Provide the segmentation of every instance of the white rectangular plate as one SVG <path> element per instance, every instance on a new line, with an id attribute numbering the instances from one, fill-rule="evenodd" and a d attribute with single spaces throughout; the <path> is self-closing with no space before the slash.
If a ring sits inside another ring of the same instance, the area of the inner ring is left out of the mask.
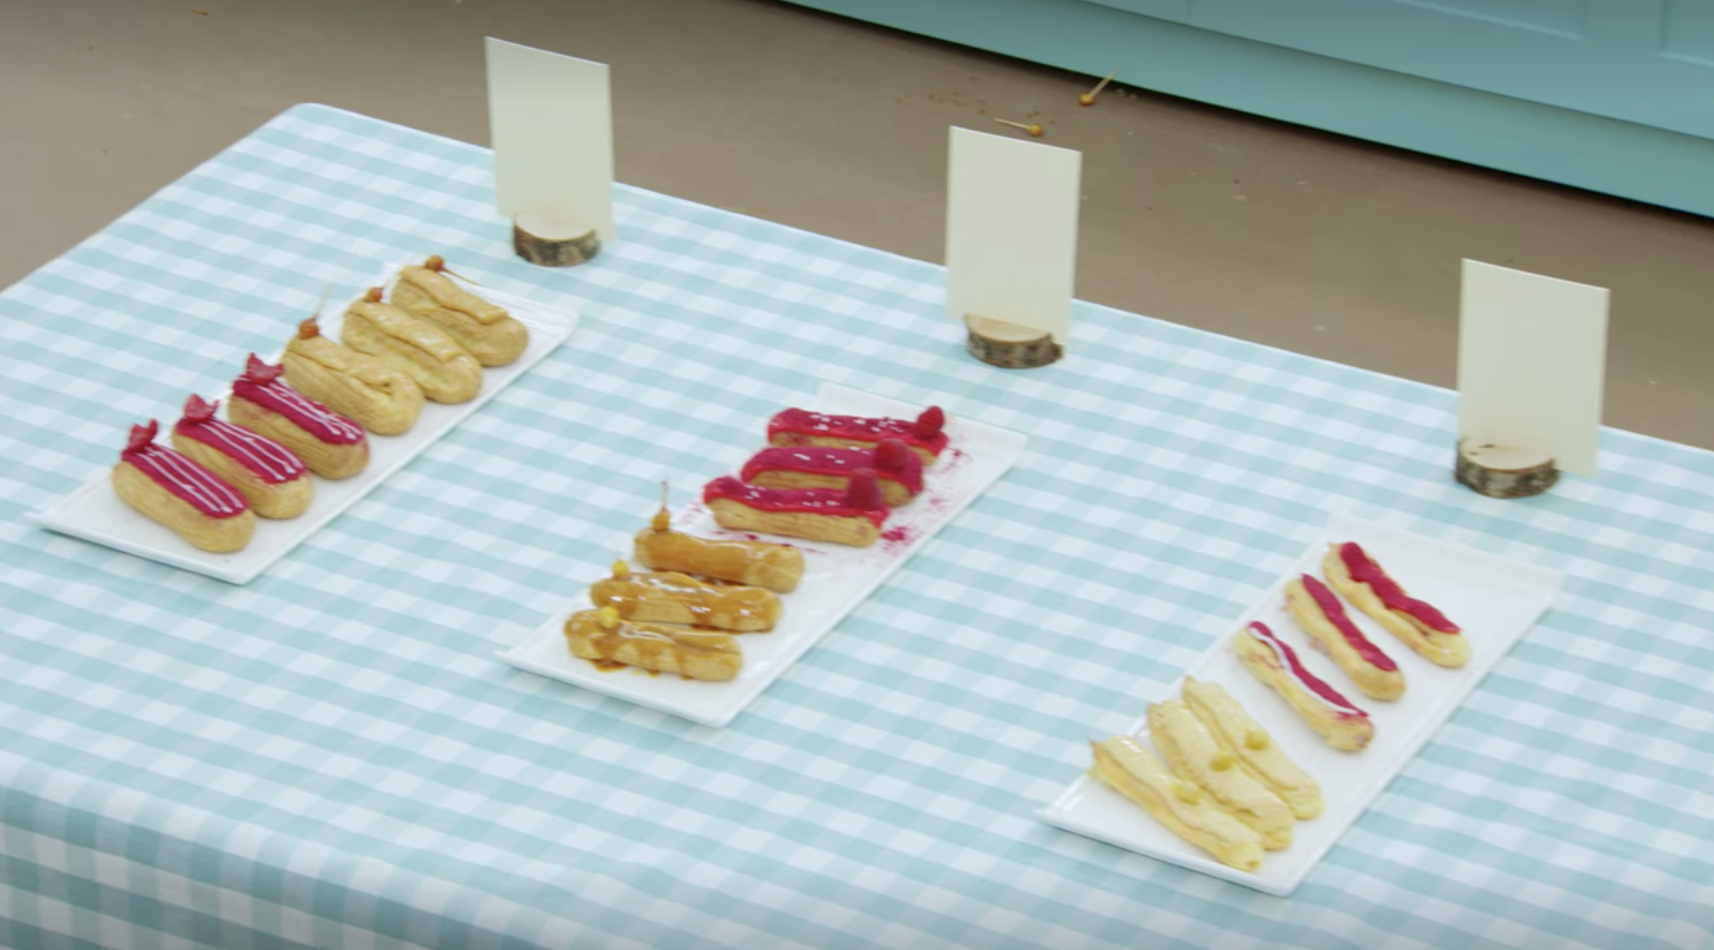
<path id="1" fill-rule="evenodd" d="M 236 584 L 248 583 L 440 438 L 568 339 L 576 326 L 578 316 L 568 309 L 549 307 L 518 295 L 478 286 L 473 291 L 503 307 L 528 327 L 531 341 L 521 357 L 507 366 L 485 369 L 482 390 L 472 401 L 452 406 L 427 401 L 417 423 L 405 434 L 389 437 L 370 434 L 371 460 L 365 471 L 347 479 L 331 480 L 312 475 L 316 495 L 308 511 L 298 518 L 282 520 L 259 519 L 253 541 L 241 551 L 222 555 L 201 551 L 164 526 L 140 514 L 120 500 L 111 487 L 109 471 L 105 469 L 74 492 L 48 507 L 29 514 L 30 519 L 51 529 L 143 557 Z M 325 335 L 337 339 L 344 319 L 342 307 L 326 310 L 318 320 Z M 179 416 L 180 406 L 160 406 L 162 442 Z M 230 383 L 210 381 L 213 394 L 204 397 L 221 399 L 223 417 Z M 386 283 L 407 261 L 389 268 L 376 284 Z M 125 431 L 117 431 L 114 438 L 114 459 L 123 446 Z M 231 366 L 234 379 L 243 369 L 241 360 Z"/>
<path id="2" fill-rule="evenodd" d="M 674 714 L 709 726 L 724 727 L 927 541 L 1004 474 L 1021 454 L 1027 440 L 1020 434 L 949 414 L 946 425 L 950 445 L 925 473 L 925 490 L 912 503 L 894 510 L 884 526 L 884 537 L 869 549 L 770 536 L 763 538 L 795 544 L 805 553 L 805 573 L 797 589 L 785 595 L 782 622 L 771 632 L 738 635 L 745 656 L 739 676 L 728 682 L 694 681 L 671 675 L 652 676 L 631 667 L 603 673 L 570 653 L 561 630 L 571 612 L 588 608 L 586 599 L 568 605 L 518 645 L 498 654 L 515 667 Z M 826 383 L 809 409 L 826 413 L 913 418 L 924 408 Z M 676 529 L 704 537 L 753 538 L 757 535 L 721 529 L 701 502 L 690 503 L 673 516 Z M 632 536 L 614 539 L 615 552 L 630 552 Z M 764 420 L 758 418 L 758 448 L 765 441 Z M 607 565 L 590 565 L 592 579 L 603 575 Z M 639 512 L 638 529 L 647 524 L 648 512 Z"/>
<path id="3" fill-rule="evenodd" d="M 1531 627 L 1557 596 L 1562 580 L 1557 572 L 1366 522 L 1334 516 L 1325 533 L 1254 607 L 1216 632 L 1218 643 L 1186 671 L 1186 675 L 1223 685 L 1275 739 L 1282 749 L 1320 782 L 1327 807 L 1319 818 L 1295 824 L 1293 844 L 1281 851 L 1265 853 L 1262 867 L 1254 874 L 1232 869 L 1170 832 L 1139 807 L 1085 773 L 1038 815 L 1052 825 L 1278 896 L 1289 895 L 1481 680 Z M 1319 566 L 1328 542 L 1356 541 L 1413 595 L 1435 605 L 1463 628 L 1473 652 L 1465 667 L 1447 670 L 1428 662 L 1355 608 L 1348 611 L 1358 627 L 1399 664 L 1407 679 L 1406 695 L 1393 703 L 1367 699 L 1333 663 L 1313 649 L 1284 609 L 1283 586 L 1302 572 L 1322 577 Z M 1294 648 L 1308 668 L 1368 712 L 1377 730 L 1373 742 L 1360 753 L 1342 753 L 1326 745 L 1271 689 L 1250 676 L 1228 646 L 1232 635 L 1253 620 L 1260 620 Z M 1146 717 L 1130 730 L 1147 741 Z M 1182 678 L 1158 699 L 1177 698 Z"/>

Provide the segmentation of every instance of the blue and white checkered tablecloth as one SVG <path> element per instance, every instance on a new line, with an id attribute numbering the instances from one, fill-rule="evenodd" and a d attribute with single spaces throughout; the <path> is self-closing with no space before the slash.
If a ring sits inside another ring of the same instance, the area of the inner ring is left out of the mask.
<path id="1" fill-rule="evenodd" d="M 1615 431 L 1604 434 L 1603 472 L 1526 501 L 1484 500 L 1450 481 L 1451 393 L 1080 303 L 1069 358 L 1026 374 L 990 369 L 962 354 L 961 327 L 942 318 L 938 267 L 630 188 L 617 191 L 621 236 L 590 266 L 537 270 L 511 256 L 483 150 L 320 106 L 287 111 L 0 297 L 0 846 L 0 944 L 10 947 L 1053 947 L 1672 947 L 1714 947 L 1714 510 L 1714 454 Z M 1031 816 L 1086 765 L 1085 737 L 1121 728 L 1290 563 L 1334 510 L 1563 570 L 1567 592 L 1289 900 L 1271 897 L 1052 829 Z M 492 656 L 580 595 L 651 508 L 663 473 L 688 490 L 748 454 L 768 413 L 811 394 L 822 380 L 925 403 L 1029 434 L 1024 460 L 726 730 L 714 730 L 512 670 Z M 128 426 L 229 380 L 247 351 L 274 348 L 335 279 L 344 293 L 386 261 L 433 250 L 493 286 L 577 305 L 584 320 L 570 343 L 254 583 L 239 588 L 41 530 L 23 516 L 107 469 Z"/>

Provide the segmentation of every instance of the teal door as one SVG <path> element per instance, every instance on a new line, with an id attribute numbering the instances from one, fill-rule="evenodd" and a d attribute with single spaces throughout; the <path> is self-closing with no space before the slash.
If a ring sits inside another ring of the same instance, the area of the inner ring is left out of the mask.
<path id="1" fill-rule="evenodd" d="M 791 0 L 795 2 L 1096 76 L 1121 68 L 1123 83 L 1359 138 L 1714 217 L 1714 0 Z"/>
<path id="2" fill-rule="evenodd" d="M 1099 4 L 1233 36 L 1451 84 L 1714 140 L 1714 0 L 1089 0 Z"/>

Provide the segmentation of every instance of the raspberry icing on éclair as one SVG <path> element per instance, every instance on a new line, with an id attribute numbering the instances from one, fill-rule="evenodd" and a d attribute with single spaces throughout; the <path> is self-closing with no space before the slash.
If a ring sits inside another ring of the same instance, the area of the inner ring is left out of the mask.
<path id="1" fill-rule="evenodd" d="M 1430 629 L 1442 634 L 1461 634 L 1461 628 L 1432 606 L 1405 593 L 1400 585 L 1395 581 L 1355 542 L 1345 542 L 1339 546 L 1339 556 L 1352 580 L 1368 585 L 1385 607 L 1412 617 Z"/>
<path id="2" fill-rule="evenodd" d="M 265 363 L 252 353 L 248 358 L 245 372 L 233 383 L 232 396 L 245 399 L 263 408 L 280 414 L 311 436 L 326 444 L 349 445 L 364 441 L 364 430 L 355 422 L 302 395 L 279 379 L 283 367 Z"/>
<path id="3" fill-rule="evenodd" d="M 770 440 L 778 434 L 812 437 L 842 438 L 864 442 L 878 442 L 884 439 L 896 439 L 938 455 L 950 441 L 944 431 L 945 416 L 939 406 L 926 409 L 915 421 L 880 417 L 864 417 L 818 413 L 796 408 L 788 408 L 776 414 L 769 422 L 768 432 Z"/>
<path id="4" fill-rule="evenodd" d="M 761 472 L 786 471 L 822 475 L 846 476 L 863 469 L 873 469 L 877 475 L 899 483 L 913 495 L 921 491 L 923 486 L 923 466 L 921 458 L 900 441 L 888 438 L 872 450 L 809 445 L 771 446 L 758 451 L 745 465 L 739 476 L 747 482 Z"/>
<path id="5" fill-rule="evenodd" d="M 125 448 L 121 453 L 121 462 L 132 466 L 172 494 L 189 504 L 201 514 L 216 519 L 234 517 L 248 510 L 248 505 L 239 493 L 195 461 L 169 447 L 154 442 L 159 426 L 154 419 L 146 425 L 133 425 Z"/>
<path id="6" fill-rule="evenodd" d="M 1279 666 L 1286 670 L 1312 694 L 1344 716 L 1367 718 L 1367 714 L 1348 700 L 1335 689 L 1305 668 L 1290 645 L 1281 640 L 1261 621 L 1253 621 L 1248 626 L 1248 631 L 1260 642 L 1267 646 L 1279 662 Z"/>
<path id="7" fill-rule="evenodd" d="M 1300 577 L 1303 586 L 1322 612 L 1359 656 L 1379 670 L 1392 671 L 1397 669 L 1396 663 L 1376 646 L 1353 624 L 1338 597 L 1324 583 L 1312 576 L 1305 574 Z"/>
<path id="8" fill-rule="evenodd" d="M 214 417 L 218 402 L 208 403 L 193 393 L 185 403 L 184 416 L 174 427 L 175 433 L 205 444 L 230 457 L 266 483 L 281 484 L 303 477 L 307 471 L 305 464 L 289 450 L 273 440 Z"/>
<path id="9" fill-rule="evenodd" d="M 864 491 L 857 486 L 862 479 L 853 476 L 851 490 L 825 489 L 772 489 L 749 485 L 730 475 L 718 477 L 706 485 L 703 494 L 704 503 L 719 499 L 731 500 L 758 510 L 774 512 L 797 512 L 834 517 L 864 517 L 880 528 L 891 510 L 879 500 L 872 473 L 868 474 L 867 490 L 874 495 L 873 499 L 851 497 Z"/>

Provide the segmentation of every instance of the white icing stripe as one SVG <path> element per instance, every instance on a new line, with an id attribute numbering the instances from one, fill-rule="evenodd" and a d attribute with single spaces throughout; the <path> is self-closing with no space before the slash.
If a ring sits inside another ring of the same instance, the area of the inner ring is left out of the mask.
<path id="1" fill-rule="evenodd" d="M 234 489 L 210 475 L 207 471 L 176 452 L 157 445 L 152 445 L 132 454 L 132 461 L 147 473 L 181 488 L 208 509 L 223 515 L 235 515 L 245 510 L 246 504 Z"/>
<path id="2" fill-rule="evenodd" d="M 1322 704 L 1341 712 L 1362 714 L 1362 710 L 1352 705 L 1336 703 L 1302 681 L 1284 654 L 1283 645 L 1272 632 L 1251 624 L 1248 631 L 1272 651 L 1282 670 L 1302 684 L 1304 692 Z"/>
<path id="3" fill-rule="evenodd" d="M 264 388 L 283 402 L 291 405 L 322 424 L 333 433 L 352 441 L 357 441 L 362 434 L 361 428 L 343 417 L 322 407 L 286 386 L 272 384 Z"/>
<path id="4" fill-rule="evenodd" d="M 247 462 L 252 470 L 261 472 L 265 480 L 276 484 L 290 481 L 303 475 L 307 469 L 298 458 L 277 443 L 242 428 L 217 419 L 210 419 L 199 427 L 220 444 L 213 446 L 228 455 Z"/>

